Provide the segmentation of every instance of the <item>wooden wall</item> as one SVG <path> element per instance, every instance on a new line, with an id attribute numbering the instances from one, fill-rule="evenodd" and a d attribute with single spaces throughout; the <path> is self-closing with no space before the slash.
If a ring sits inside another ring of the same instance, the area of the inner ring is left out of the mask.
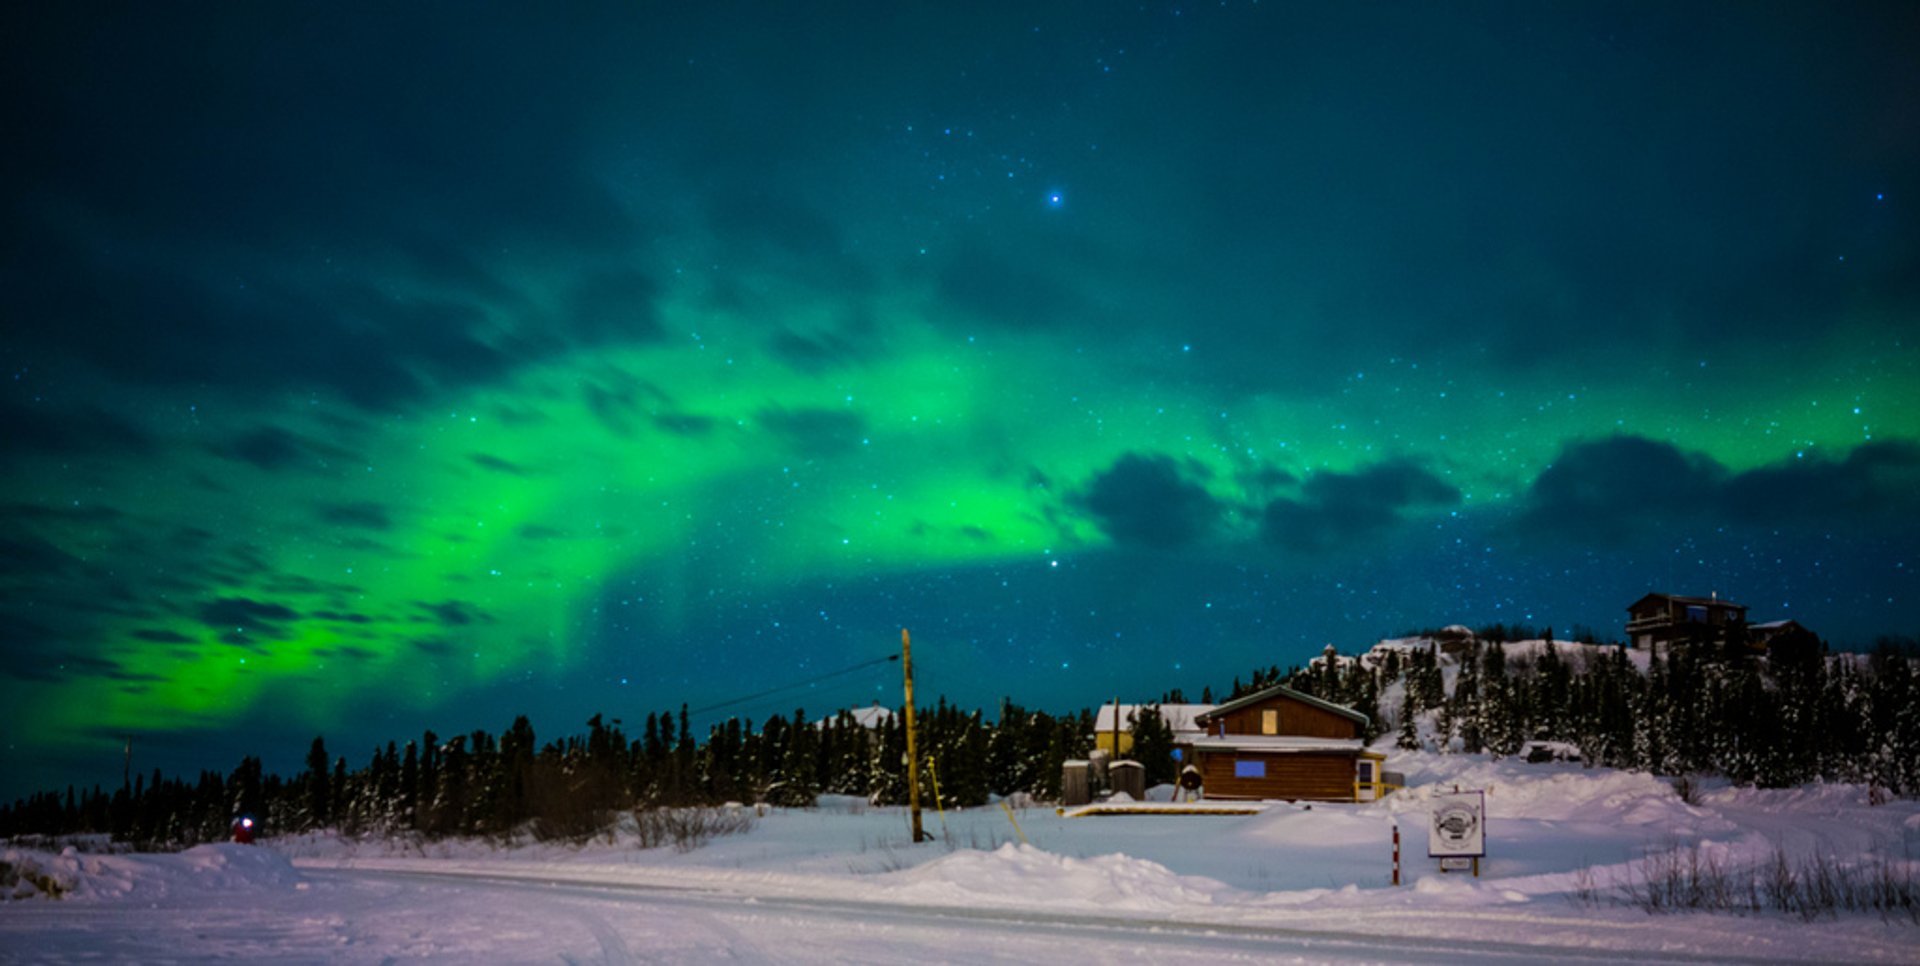
<path id="1" fill-rule="evenodd" d="M 1279 735 L 1345 739 L 1361 737 L 1360 725 L 1348 718 L 1283 695 L 1278 695 L 1267 700 L 1224 715 L 1225 733 L 1231 735 L 1261 735 L 1262 712 L 1276 708 L 1279 712 Z M 1209 727 L 1208 734 L 1216 733 L 1214 727 Z"/>
<path id="2" fill-rule="evenodd" d="M 1302 753 L 1264 754 L 1256 752 L 1231 752 L 1222 750 L 1201 752 L 1199 766 L 1203 777 L 1206 798 L 1353 801 L 1356 764 L 1353 756 L 1339 753 Z M 1235 776 L 1235 760 L 1265 760 L 1267 774 L 1265 778 L 1241 778 Z"/>

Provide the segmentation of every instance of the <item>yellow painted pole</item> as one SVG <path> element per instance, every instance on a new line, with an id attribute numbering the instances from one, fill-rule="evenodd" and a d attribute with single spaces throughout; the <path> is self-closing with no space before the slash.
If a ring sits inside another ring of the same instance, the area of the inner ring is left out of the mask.
<path id="1" fill-rule="evenodd" d="M 933 757 L 928 755 L 927 763 L 934 794 L 936 805 L 944 832 L 947 827 L 944 815 L 944 808 L 937 779 L 937 771 Z"/>
<path id="2" fill-rule="evenodd" d="M 1023 844 L 1031 845 L 1018 823 L 1013 811 L 1008 803 L 1003 799 L 1000 804 L 1015 829 L 1016 833 L 1020 838 Z"/>
<path id="3" fill-rule="evenodd" d="M 905 720 L 909 786 L 909 797 L 912 833 L 912 841 L 916 843 L 925 841 L 926 837 L 923 831 L 918 783 L 918 760 L 916 752 L 914 686 L 909 633 L 904 627 L 901 632 L 905 699 Z"/>

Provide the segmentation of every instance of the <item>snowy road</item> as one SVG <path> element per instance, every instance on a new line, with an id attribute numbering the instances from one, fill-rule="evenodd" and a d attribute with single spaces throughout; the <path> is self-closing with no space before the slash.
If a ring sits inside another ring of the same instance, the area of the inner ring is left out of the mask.
<path id="1" fill-rule="evenodd" d="M 351 870 L 323 875 L 468 889 L 515 901 L 536 901 L 588 923 L 601 948 L 594 956 L 572 962 L 624 963 L 722 958 L 753 960 L 897 963 L 903 961 L 1007 962 L 1061 961 L 1060 956 L 1095 962 L 1129 961 L 1148 956 L 1148 962 L 1215 961 L 1457 963 L 1468 959 L 1501 962 L 1619 962 L 1619 952 L 1564 946 L 1374 936 L 1341 931 L 1230 925 L 960 907 L 932 908 L 796 896 L 765 898 L 717 894 L 703 889 L 680 890 L 657 885 L 587 885 L 513 876 Z M 613 924 L 632 931 L 639 924 L 669 921 L 698 925 L 692 946 L 638 949 Z M 1637 962 L 1779 962 L 1782 960 L 1739 960 L 1716 956 L 1637 954 Z"/>
<path id="2" fill-rule="evenodd" d="M 139 904 L 38 903 L 0 913 L 0 962 L 273 962 L 382 963 L 390 961 L 601 964 L 716 961 L 800 963 L 1005 962 L 1392 962 L 1396 963 L 1620 961 L 1620 949 L 1593 936 L 1538 944 L 1463 938 L 1418 937 L 1421 915 L 1397 924 L 1400 936 L 1255 924 L 1198 924 L 1137 916 L 1123 918 L 1040 910 L 921 906 L 861 899 L 716 890 L 709 885 L 565 881 L 541 873 L 308 868 L 298 889 L 235 897 L 188 893 Z M 1632 957 L 1641 962 L 1741 962 L 1740 958 L 1637 950 Z"/>

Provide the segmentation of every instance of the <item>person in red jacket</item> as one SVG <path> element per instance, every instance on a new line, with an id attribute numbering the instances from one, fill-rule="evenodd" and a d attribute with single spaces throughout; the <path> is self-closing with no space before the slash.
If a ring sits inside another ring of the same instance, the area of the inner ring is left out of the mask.
<path id="1" fill-rule="evenodd" d="M 231 828 L 231 840 L 238 844 L 253 844 L 254 838 L 254 820 L 248 816 L 239 816 L 233 822 Z"/>

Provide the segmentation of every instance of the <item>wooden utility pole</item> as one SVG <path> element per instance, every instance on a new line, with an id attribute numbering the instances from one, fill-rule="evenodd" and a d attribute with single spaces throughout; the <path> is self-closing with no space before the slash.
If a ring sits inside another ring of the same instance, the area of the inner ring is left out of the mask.
<path id="1" fill-rule="evenodd" d="M 919 768 L 915 732 L 915 712 L 913 682 L 913 669 L 911 660 L 910 637 L 908 630 L 903 628 L 901 634 L 904 679 L 906 744 L 908 764 L 909 797 L 913 842 L 918 843 L 925 840 L 922 823 L 918 777 Z"/>

